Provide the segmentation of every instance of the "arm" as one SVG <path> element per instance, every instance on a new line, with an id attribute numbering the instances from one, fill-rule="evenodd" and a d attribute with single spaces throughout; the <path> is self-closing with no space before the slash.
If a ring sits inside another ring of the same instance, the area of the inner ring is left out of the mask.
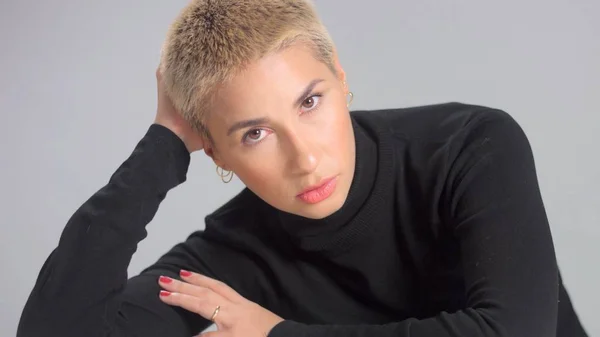
<path id="1" fill-rule="evenodd" d="M 492 111 L 478 127 L 466 134 L 450 169 L 446 190 L 447 222 L 461 246 L 467 301 L 467 308 L 453 313 L 441 312 L 437 316 L 425 319 L 410 319 L 383 325 L 307 325 L 291 321 L 285 321 L 276 326 L 268 337 L 342 337 L 380 336 L 407 337 L 509 336 L 513 337 L 552 336 L 556 334 L 558 283 L 558 274 L 550 231 L 539 189 L 532 152 L 527 138 L 517 123 L 504 112 Z"/>
<path id="2" fill-rule="evenodd" d="M 129 336 L 133 332 L 145 336 L 167 335 L 172 336 L 191 336 L 188 325 L 180 314 L 156 300 L 159 289 L 154 275 L 140 275 L 127 282 L 127 268 L 139 242 L 146 236 L 145 226 L 151 221 L 169 190 L 185 181 L 190 158 L 189 153 L 181 140 L 167 128 L 154 124 L 148 130 L 131 155 L 112 176 L 107 184 L 82 205 L 69 220 L 62 234 L 58 245 L 45 262 L 22 314 L 18 329 L 17 336 Z"/>

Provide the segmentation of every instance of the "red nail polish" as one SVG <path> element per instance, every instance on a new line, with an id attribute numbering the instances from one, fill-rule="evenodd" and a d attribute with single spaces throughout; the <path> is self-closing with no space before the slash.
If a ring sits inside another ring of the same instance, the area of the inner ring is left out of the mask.
<path id="1" fill-rule="evenodd" d="M 160 292 L 160 296 L 165 297 L 170 295 L 172 294 L 168 291 L 162 290 Z"/>
<path id="2" fill-rule="evenodd" d="M 184 270 L 180 270 L 180 276 L 184 277 L 188 277 L 192 275 L 192 273 L 188 271 Z"/>
<path id="3" fill-rule="evenodd" d="M 168 277 L 164 276 L 160 276 L 159 278 L 159 282 L 163 283 L 168 284 L 172 282 L 172 279 Z"/>

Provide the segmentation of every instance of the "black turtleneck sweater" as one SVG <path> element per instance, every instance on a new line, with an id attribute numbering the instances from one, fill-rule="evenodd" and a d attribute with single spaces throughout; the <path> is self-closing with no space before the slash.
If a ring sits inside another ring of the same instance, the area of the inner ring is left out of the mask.
<path id="1" fill-rule="evenodd" d="M 180 139 L 164 127 L 153 124 L 127 160 L 114 173 L 109 182 L 80 207 L 66 225 L 58 245 L 45 262 L 23 312 L 18 329 L 18 337 L 51 336 L 101 336 L 188 337 L 206 328 L 210 322 L 193 313 L 164 304 L 159 298 L 158 275 L 177 277 L 180 269 L 192 270 L 226 282 L 242 295 L 286 319 L 272 329 L 268 337 L 398 337 L 491 336 L 530 337 L 535 336 L 586 337 L 560 279 L 549 226 L 538 185 L 531 148 L 521 127 L 506 112 L 478 106 L 453 103 L 402 109 L 352 112 L 356 143 L 356 169 L 349 195 L 341 210 L 322 220 L 310 220 L 276 210 L 246 189 L 206 218 L 206 229 L 192 234 L 135 277 L 128 279 L 127 268 L 138 243 L 148 234 L 145 229 L 169 190 L 184 182 L 191 157 Z"/>

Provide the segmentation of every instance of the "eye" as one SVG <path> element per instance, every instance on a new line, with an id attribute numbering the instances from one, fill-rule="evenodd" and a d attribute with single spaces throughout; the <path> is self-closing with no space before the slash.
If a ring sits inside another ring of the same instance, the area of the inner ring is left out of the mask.
<path id="1" fill-rule="evenodd" d="M 307 98 L 303 101 L 302 106 L 303 112 L 309 112 L 317 108 L 320 102 L 321 96 L 323 95 L 317 94 Z"/>
<path id="2" fill-rule="evenodd" d="M 249 145 L 254 145 L 258 143 L 264 139 L 269 133 L 267 130 L 263 129 L 255 128 L 257 129 L 252 129 L 245 133 L 242 140 L 243 143 Z"/>

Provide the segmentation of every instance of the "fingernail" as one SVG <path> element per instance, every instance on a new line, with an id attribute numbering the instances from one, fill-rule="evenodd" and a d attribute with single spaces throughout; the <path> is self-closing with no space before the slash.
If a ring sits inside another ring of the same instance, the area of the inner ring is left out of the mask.
<path id="1" fill-rule="evenodd" d="M 159 278 L 159 282 L 163 283 L 168 284 L 172 282 L 172 279 L 168 277 L 164 276 L 160 276 Z"/>
<path id="2" fill-rule="evenodd" d="M 180 276 L 184 277 L 188 277 L 192 275 L 192 273 L 188 271 L 182 269 L 181 271 L 180 269 Z"/>
<path id="3" fill-rule="evenodd" d="M 172 294 L 168 291 L 162 290 L 160 292 L 160 296 L 163 297 L 165 297 L 170 295 Z"/>

